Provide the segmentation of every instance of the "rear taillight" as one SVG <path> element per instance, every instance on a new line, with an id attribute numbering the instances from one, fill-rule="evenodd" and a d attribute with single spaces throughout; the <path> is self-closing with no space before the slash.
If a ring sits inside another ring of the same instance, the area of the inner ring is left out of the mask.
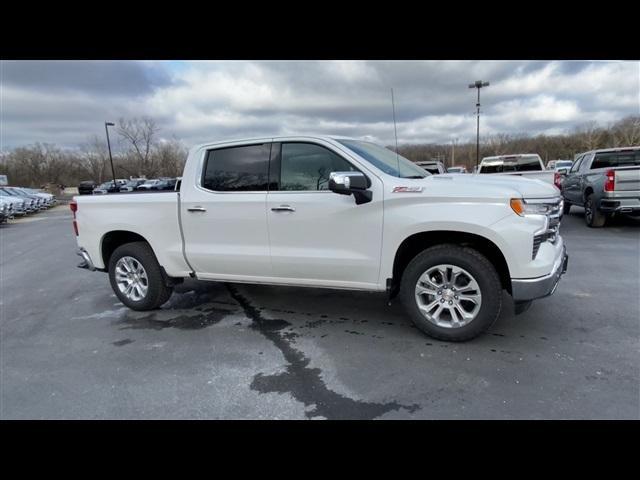
<path id="1" fill-rule="evenodd" d="M 73 226 L 76 237 L 77 236 L 79 235 L 77 222 L 76 219 L 76 213 L 78 209 L 78 206 L 76 201 L 71 201 L 69 205 L 70 205 L 70 208 L 73 213 Z"/>
<path id="2" fill-rule="evenodd" d="M 562 184 L 561 183 L 561 179 L 562 177 L 560 173 L 559 172 L 555 172 L 554 175 L 554 185 L 559 189 L 561 189 Z"/>
<path id="3" fill-rule="evenodd" d="M 615 190 L 615 171 L 613 170 L 609 170 L 605 173 L 606 178 L 604 186 L 604 191 L 607 192 L 611 192 Z"/>

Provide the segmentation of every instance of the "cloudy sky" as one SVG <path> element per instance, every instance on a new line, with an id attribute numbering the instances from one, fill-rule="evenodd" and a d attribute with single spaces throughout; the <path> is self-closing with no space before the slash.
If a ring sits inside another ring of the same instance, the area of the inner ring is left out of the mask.
<path id="1" fill-rule="evenodd" d="M 189 145 L 200 142 L 277 134 L 320 133 L 367 138 L 385 144 L 394 143 L 390 89 L 394 88 L 399 143 L 448 142 L 456 138 L 461 142 L 475 138 L 475 92 L 467 86 L 479 78 L 492 84 L 482 91 L 482 133 L 562 133 L 591 120 L 604 124 L 629 115 L 640 115 L 640 62 L 528 61 L 266 61 L 262 62 L 232 61 L 193 62 L 162 61 L 0 61 L 0 150 L 41 141 L 73 148 L 93 134 L 104 135 L 104 120 L 147 115 L 156 120 L 164 137 L 177 137 Z"/>

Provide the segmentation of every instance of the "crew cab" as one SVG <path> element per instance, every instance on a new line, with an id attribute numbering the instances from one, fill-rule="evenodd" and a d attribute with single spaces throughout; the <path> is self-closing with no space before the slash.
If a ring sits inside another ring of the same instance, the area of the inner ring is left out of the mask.
<path id="1" fill-rule="evenodd" d="M 640 216 L 640 146 L 595 150 L 576 155 L 576 160 L 562 182 L 562 194 L 564 198 L 564 213 L 569 213 L 572 205 L 584 206 L 585 212 L 585 222 L 590 227 L 603 227 L 608 218 L 614 215 L 623 214 L 634 216 Z"/>
<path id="2" fill-rule="evenodd" d="M 202 144 L 191 149 L 177 191 L 75 197 L 71 205 L 82 268 L 107 272 L 113 290 L 122 303 L 135 310 L 156 309 L 168 300 L 175 285 L 188 277 L 202 280 L 387 292 L 390 300 L 398 295 L 412 321 L 427 334 L 443 340 L 460 341 L 471 339 L 489 328 L 499 315 L 505 289 L 516 303 L 516 312 L 524 311 L 534 299 L 553 294 L 567 266 L 566 248 L 558 230 L 562 211 L 562 198 L 553 186 L 523 178 L 506 176 L 432 175 L 398 154 L 370 142 L 340 137 L 314 136 L 293 136 Z"/>
<path id="3" fill-rule="evenodd" d="M 542 160 L 538 154 L 514 154 L 512 155 L 505 155 L 485 157 L 482 159 L 477 172 L 479 174 L 502 174 L 523 176 L 527 178 L 540 180 L 553 185 L 560 189 L 559 184 L 560 176 L 555 174 L 554 170 L 546 170 Z"/>

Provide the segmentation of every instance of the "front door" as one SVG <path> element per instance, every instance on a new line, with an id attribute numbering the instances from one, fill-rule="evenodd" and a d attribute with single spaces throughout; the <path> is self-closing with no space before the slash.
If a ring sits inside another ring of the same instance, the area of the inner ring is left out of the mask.
<path id="1" fill-rule="evenodd" d="M 580 188 L 580 167 L 584 158 L 584 155 L 576 160 L 563 182 L 562 188 L 564 197 L 574 204 L 582 204 L 581 195 L 579 190 Z"/>
<path id="2" fill-rule="evenodd" d="M 293 283 L 311 285 L 359 288 L 375 288 L 378 281 L 382 236 L 383 212 L 382 183 L 379 179 L 369 174 L 374 200 L 357 206 L 353 196 L 339 195 L 328 190 L 329 173 L 339 171 L 357 171 L 356 167 L 327 144 L 304 142 L 284 142 L 273 146 L 271 167 L 270 190 L 267 196 L 267 213 L 273 270 L 275 276 L 285 283 L 289 280 Z"/>

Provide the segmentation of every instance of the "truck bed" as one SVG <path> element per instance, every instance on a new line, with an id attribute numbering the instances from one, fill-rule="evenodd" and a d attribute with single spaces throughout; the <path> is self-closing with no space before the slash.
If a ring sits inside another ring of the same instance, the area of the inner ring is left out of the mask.
<path id="1" fill-rule="evenodd" d="M 137 195 L 130 195 L 134 192 L 126 192 L 98 195 L 76 196 L 78 235 L 79 244 L 86 245 L 87 250 L 94 262 L 95 268 L 105 269 L 102 251 L 105 247 L 105 234 L 109 232 L 125 231 L 137 233 L 148 241 L 159 260 L 169 275 L 180 276 L 188 276 L 190 270 L 183 256 L 183 247 L 179 215 L 179 193 L 174 191 L 152 191 Z M 100 242 L 81 242 L 84 236 L 92 239 L 101 238 Z"/>

